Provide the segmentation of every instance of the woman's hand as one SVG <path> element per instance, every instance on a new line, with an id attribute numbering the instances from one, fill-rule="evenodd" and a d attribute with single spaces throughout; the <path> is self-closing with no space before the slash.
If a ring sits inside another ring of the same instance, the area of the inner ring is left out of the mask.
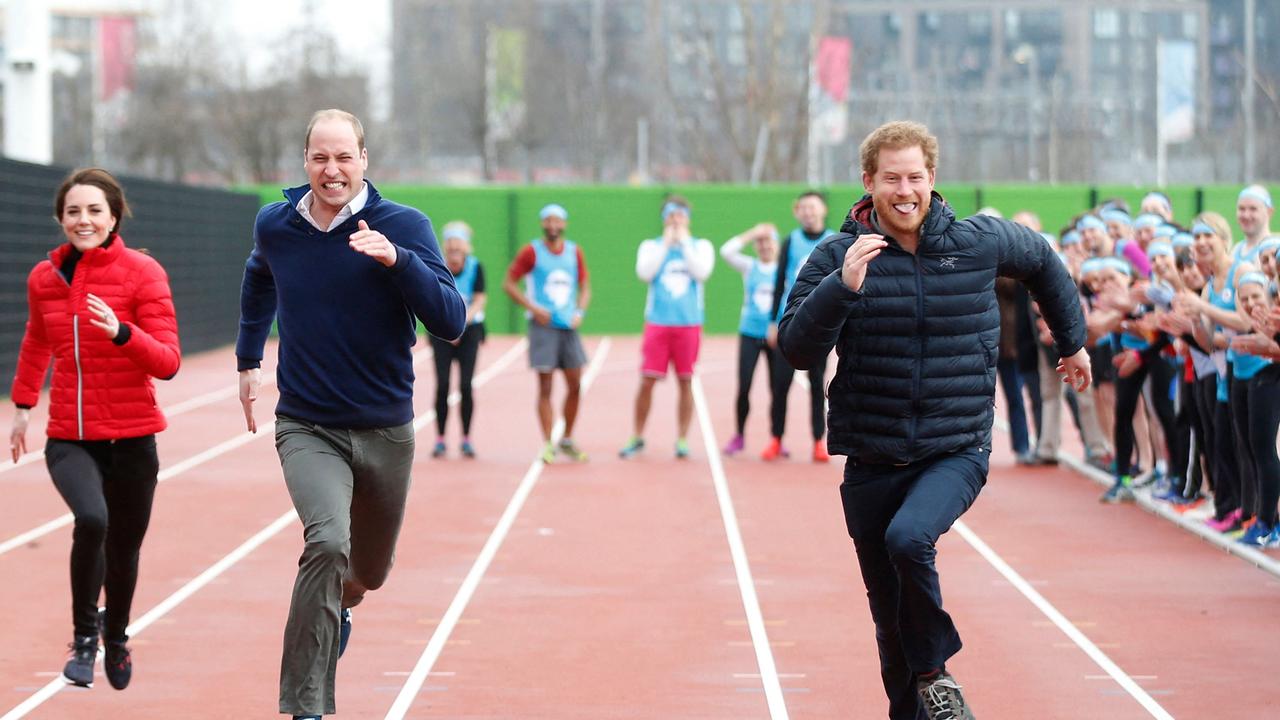
<path id="1" fill-rule="evenodd" d="M 26 452 L 26 445 L 25 436 L 29 421 L 29 410 L 24 408 L 18 408 L 14 416 L 10 436 L 11 456 L 15 464 Z"/>

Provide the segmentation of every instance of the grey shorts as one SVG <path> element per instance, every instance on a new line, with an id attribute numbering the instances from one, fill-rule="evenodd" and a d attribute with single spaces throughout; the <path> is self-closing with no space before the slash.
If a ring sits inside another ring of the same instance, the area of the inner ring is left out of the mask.
<path id="1" fill-rule="evenodd" d="M 563 329 L 546 326 L 530 321 L 528 325 L 529 355 L 530 367 L 540 372 L 550 372 L 556 369 L 579 369 L 587 363 L 587 358 L 578 334 L 576 330 Z"/>

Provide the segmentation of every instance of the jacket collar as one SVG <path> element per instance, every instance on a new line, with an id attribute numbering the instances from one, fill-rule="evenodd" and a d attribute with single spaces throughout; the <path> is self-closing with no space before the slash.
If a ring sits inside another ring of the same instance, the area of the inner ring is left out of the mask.
<path id="1" fill-rule="evenodd" d="M 309 184 L 282 189 L 284 197 L 288 202 L 292 211 L 296 214 L 296 206 L 311 189 Z M 368 189 L 368 195 L 365 206 L 359 213 L 355 213 L 352 217 L 358 217 L 367 211 L 381 200 L 381 196 L 374 183 L 366 178 L 365 182 Z"/>
<path id="2" fill-rule="evenodd" d="M 112 261 L 120 256 L 125 248 L 125 243 L 122 237 L 117 233 L 110 236 L 108 243 L 83 252 L 80 262 L 90 265 L 104 264 Z M 52 250 L 49 254 L 49 259 L 55 268 L 61 269 L 64 261 L 75 251 L 70 242 L 65 242 Z"/>
<path id="3" fill-rule="evenodd" d="M 926 239 L 943 235 L 955 219 L 954 211 L 939 192 L 934 190 L 931 195 L 930 209 L 925 218 L 921 230 L 921 245 L 925 244 Z M 841 232 L 856 235 L 872 232 L 882 234 L 876 221 L 871 196 L 866 193 L 850 210 L 841 228 Z"/>

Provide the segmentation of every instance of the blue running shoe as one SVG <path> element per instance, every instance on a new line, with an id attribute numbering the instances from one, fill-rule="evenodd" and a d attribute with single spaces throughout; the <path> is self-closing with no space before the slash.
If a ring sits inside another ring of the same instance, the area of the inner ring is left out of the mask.
<path id="1" fill-rule="evenodd" d="M 469 439 L 463 439 L 460 445 L 460 450 L 463 456 L 470 459 L 474 459 L 476 456 L 476 452 L 472 444 Z"/>
<path id="2" fill-rule="evenodd" d="M 1270 527 L 1258 520 L 1248 527 L 1243 534 L 1236 542 L 1257 549 L 1264 549 L 1269 539 L 1275 534 L 1276 528 Z"/>
<path id="3" fill-rule="evenodd" d="M 1099 501 L 1110 504 L 1115 504 L 1123 502 L 1131 502 L 1135 499 L 1134 494 L 1130 486 L 1131 480 L 1129 476 L 1125 476 L 1116 479 L 1115 483 L 1099 498 Z"/>
<path id="4" fill-rule="evenodd" d="M 343 608 L 340 613 L 339 659 L 341 658 L 347 646 L 351 634 L 352 624 L 352 614 L 350 608 Z"/>
<path id="5" fill-rule="evenodd" d="M 629 459 L 644 449 L 645 443 L 643 439 L 637 436 L 632 436 L 627 443 L 619 452 L 619 457 L 623 459 Z"/>
<path id="6" fill-rule="evenodd" d="M 1270 536 L 1266 540 L 1263 549 L 1273 549 L 1280 548 L 1280 523 L 1273 530 Z"/>

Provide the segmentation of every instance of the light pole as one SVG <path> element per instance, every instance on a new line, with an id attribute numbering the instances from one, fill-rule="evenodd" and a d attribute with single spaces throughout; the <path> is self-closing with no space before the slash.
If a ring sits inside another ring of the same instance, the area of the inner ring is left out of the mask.
<path id="1" fill-rule="evenodd" d="M 1034 119 L 1035 115 L 1036 85 L 1039 77 L 1038 56 L 1034 47 L 1028 43 L 1022 43 L 1013 51 L 1012 58 L 1015 63 L 1026 66 L 1027 72 L 1026 78 L 1027 110 L 1026 118 L 1027 134 L 1027 172 L 1028 180 L 1035 181 L 1039 178 L 1035 160 L 1036 151 L 1035 144 L 1035 130 Z"/>

